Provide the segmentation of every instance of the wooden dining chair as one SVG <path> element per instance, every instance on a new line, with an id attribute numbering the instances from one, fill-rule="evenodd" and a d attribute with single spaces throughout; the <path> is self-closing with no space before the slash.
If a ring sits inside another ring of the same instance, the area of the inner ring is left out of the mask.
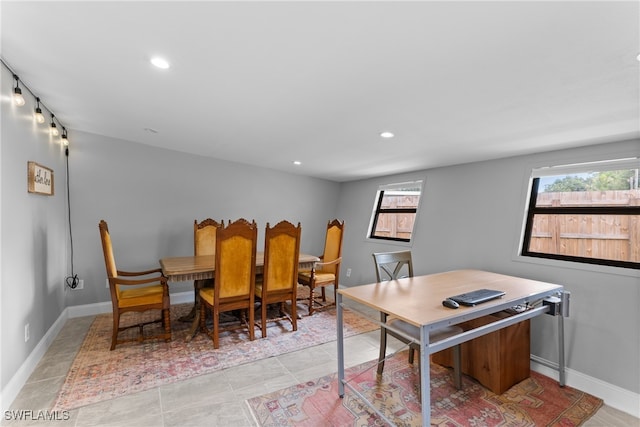
<path id="1" fill-rule="evenodd" d="M 215 251 L 216 233 L 218 228 L 224 226 L 224 221 L 218 222 L 210 218 L 208 218 L 200 222 L 194 219 L 194 256 L 215 256 Z M 190 313 L 179 320 L 184 321 L 191 321 L 196 314 L 196 310 L 199 310 L 198 299 L 199 290 L 207 286 L 213 287 L 214 279 L 200 279 L 194 281 L 194 306 Z"/>
<path id="2" fill-rule="evenodd" d="M 117 344 L 128 342 L 141 342 L 148 339 L 163 339 L 167 342 L 171 340 L 170 309 L 170 301 L 167 281 L 160 268 L 134 272 L 117 270 L 110 233 L 106 222 L 101 219 L 99 226 L 104 258 L 111 296 L 113 312 L 113 330 L 110 350 L 114 350 Z M 150 310 L 159 310 L 161 315 L 159 319 L 148 321 L 141 321 L 132 325 L 121 327 L 120 322 L 121 315 L 128 312 L 144 312 Z M 155 323 L 162 323 L 164 331 L 155 335 L 145 337 L 143 333 L 143 327 Z M 119 332 L 135 327 L 139 329 L 139 334 L 134 338 L 118 338 Z"/>
<path id="3" fill-rule="evenodd" d="M 264 261 L 263 274 L 256 279 L 256 297 L 261 303 L 261 330 L 263 339 L 267 336 L 267 322 L 287 319 L 291 322 L 293 331 L 297 331 L 297 310 L 296 303 L 298 270 L 301 227 L 300 223 L 295 226 L 287 221 L 281 221 L 272 228 L 267 222 L 265 233 Z M 267 320 L 267 310 L 268 304 L 279 303 L 279 317 Z M 285 302 L 291 303 L 290 314 L 285 313 Z"/>
<path id="4" fill-rule="evenodd" d="M 320 261 L 316 262 L 310 270 L 301 270 L 298 274 L 298 282 L 302 285 L 309 287 L 308 308 L 308 312 L 311 316 L 315 310 L 333 306 L 335 305 L 339 280 L 341 258 L 342 243 L 344 228 L 344 221 L 335 219 L 328 222 L 325 240 L 324 253 L 319 257 Z M 332 302 L 327 302 L 325 288 L 332 285 L 334 288 L 334 298 Z M 316 288 L 321 288 L 321 295 L 317 297 L 313 294 Z"/>
<path id="5" fill-rule="evenodd" d="M 219 348 L 220 314 L 225 312 L 237 310 L 241 311 L 241 321 L 247 325 L 250 340 L 254 340 L 255 315 L 254 315 L 257 226 L 254 220 L 251 224 L 243 218 L 233 222 L 229 222 L 228 226 L 217 228 L 216 237 L 215 266 L 214 280 L 215 284 L 213 288 L 204 288 L 199 291 L 200 305 L 200 329 L 212 337 L 214 349 Z M 213 321 L 213 330 L 209 332 L 206 326 L 206 314 L 207 310 L 212 313 Z M 245 319 L 247 312 L 249 319 Z"/>
<path id="6" fill-rule="evenodd" d="M 380 321 L 402 332 L 413 339 L 410 339 L 381 326 L 380 347 L 377 371 L 378 375 L 382 375 L 386 356 L 387 338 L 389 334 L 409 346 L 409 363 L 414 364 L 414 353 L 420 351 L 420 328 L 399 319 L 389 317 L 387 313 L 380 312 Z M 385 283 L 405 277 L 414 277 L 411 250 L 377 253 L 372 253 L 376 271 L 376 279 L 378 283 Z M 430 331 L 430 341 L 435 342 L 463 332 L 463 329 L 458 326 L 450 326 Z M 457 389 L 461 389 L 461 348 L 459 344 L 453 348 L 454 368 L 454 382 Z"/>

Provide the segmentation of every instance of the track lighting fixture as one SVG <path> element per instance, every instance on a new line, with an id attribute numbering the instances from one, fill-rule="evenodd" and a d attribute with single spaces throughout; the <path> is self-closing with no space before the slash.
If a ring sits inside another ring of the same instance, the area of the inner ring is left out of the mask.
<path id="1" fill-rule="evenodd" d="M 51 118 L 50 131 L 53 136 L 57 136 L 59 135 L 59 131 L 54 121 L 54 114 L 51 114 Z"/>
<path id="2" fill-rule="evenodd" d="M 16 81 L 16 87 L 14 88 L 13 97 L 14 101 L 17 106 L 21 106 L 25 105 L 25 100 L 22 94 L 22 90 L 19 86 L 19 80 L 18 76 L 14 74 L 13 76 Z"/>
<path id="3" fill-rule="evenodd" d="M 35 112 L 35 116 L 37 123 L 43 123 L 45 122 L 45 118 L 40 107 L 40 98 L 38 97 L 36 97 L 37 107 L 36 105 Z"/>
<path id="4" fill-rule="evenodd" d="M 43 113 L 43 109 L 46 109 L 51 115 L 51 120 L 49 124 L 50 136 L 57 137 L 61 135 L 60 143 L 65 147 L 65 154 L 68 155 L 68 149 L 69 143 L 67 131 L 60 121 L 55 116 L 47 106 L 42 103 L 40 98 L 36 96 L 32 90 L 25 84 L 4 60 L 0 57 L 0 65 L 4 66 L 12 75 L 12 76 L 15 81 L 15 87 L 12 88 L 11 96 L 16 106 L 24 106 L 26 102 L 23 93 L 23 88 L 24 89 L 35 99 L 36 105 L 34 109 L 34 117 L 37 123 L 42 124 L 46 122 L 46 119 Z M 62 136 L 59 128 L 60 126 L 62 129 Z M 20 83 L 22 83 L 22 88 L 20 87 Z"/>

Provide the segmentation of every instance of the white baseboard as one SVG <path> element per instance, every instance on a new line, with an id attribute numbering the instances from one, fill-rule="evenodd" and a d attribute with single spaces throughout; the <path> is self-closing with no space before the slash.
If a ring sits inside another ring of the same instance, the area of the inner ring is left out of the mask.
<path id="1" fill-rule="evenodd" d="M 0 401 L 2 415 L 9 408 L 46 352 L 51 344 L 62 329 L 67 319 L 67 309 L 65 309 L 28 356 L 17 371 L 2 390 Z"/>
<path id="2" fill-rule="evenodd" d="M 602 399 L 607 405 L 640 419 L 640 394 L 616 386 L 566 367 L 565 372 L 566 385 L 590 394 Z M 531 355 L 531 370 L 552 378 L 558 379 L 558 371 L 548 365 L 557 366 L 557 364 L 548 361 L 539 357 Z"/>
<path id="3" fill-rule="evenodd" d="M 112 312 L 112 306 L 111 302 L 98 303 L 67 307 L 60 315 L 19 368 L 0 393 L 0 413 L 4 414 L 5 410 L 9 408 L 24 386 L 53 341 L 61 330 L 68 319 Z M 170 297 L 172 304 L 177 304 L 193 302 L 194 298 L 193 292 L 180 292 L 182 293 L 171 294 Z"/>

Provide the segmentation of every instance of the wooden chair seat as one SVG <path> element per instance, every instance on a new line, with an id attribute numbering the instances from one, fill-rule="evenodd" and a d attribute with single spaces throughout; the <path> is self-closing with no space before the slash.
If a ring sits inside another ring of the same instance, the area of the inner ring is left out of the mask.
<path id="1" fill-rule="evenodd" d="M 164 290 L 162 285 L 154 285 L 141 288 L 137 288 L 126 290 L 121 290 L 119 293 L 118 303 L 119 307 L 128 307 L 140 305 L 155 304 L 161 304 L 164 296 Z"/>
<path id="2" fill-rule="evenodd" d="M 329 273 L 315 272 L 315 280 L 316 286 L 321 284 L 328 283 L 334 283 L 336 277 L 334 273 Z M 304 270 L 300 271 L 298 277 L 304 281 L 310 281 L 312 274 L 311 270 Z"/>

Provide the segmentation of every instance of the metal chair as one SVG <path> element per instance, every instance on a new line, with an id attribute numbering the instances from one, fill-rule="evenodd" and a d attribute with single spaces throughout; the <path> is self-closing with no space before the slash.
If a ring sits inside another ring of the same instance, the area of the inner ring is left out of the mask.
<path id="1" fill-rule="evenodd" d="M 376 280 L 380 283 L 396 280 L 403 277 L 413 277 L 413 268 L 411 251 L 372 253 L 376 270 Z M 412 337 L 415 341 L 410 340 L 386 328 L 381 328 L 380 349 L 377 372 L 380 376 L 383 372 L 386 355 L 387 336 L 390 335 L 404 343 L 409 345 L 409 363 L 414 364 L 414 353 L 420 350 L 420 328 L 399 319 L 389 317 L 387 313 L 381 312 L 381 322 L 393 327 Z M 463 332 L 462 328 L 455 326 L 451 326 L 432 331 L 430 335 L 430 341 L 435 342 Z M 453 348 L 454 360 L 454 382 L 457 389 L 461 389 L 462 384 L 461 377 L 461 348 L 459 344 Z"/>

